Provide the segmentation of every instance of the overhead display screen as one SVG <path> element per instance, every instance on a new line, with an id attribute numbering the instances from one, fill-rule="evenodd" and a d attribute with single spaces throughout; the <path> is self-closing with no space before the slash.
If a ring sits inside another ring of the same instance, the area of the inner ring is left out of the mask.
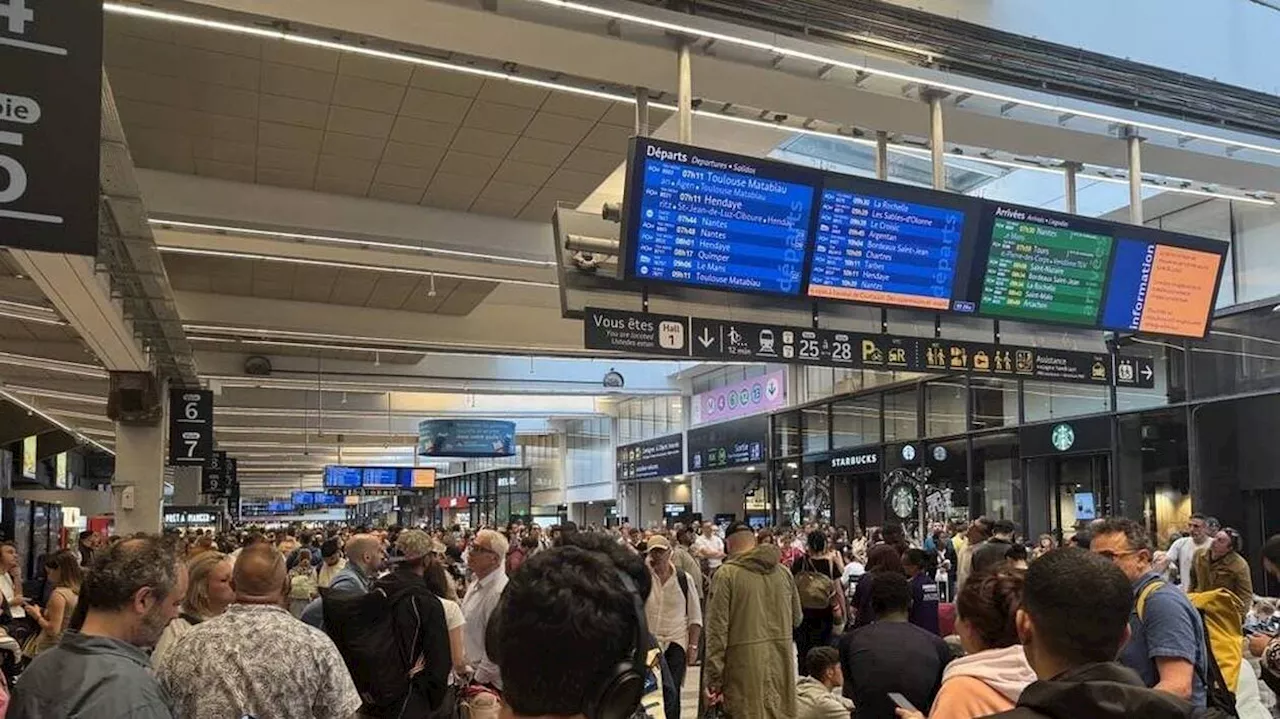
<path id="1" fill-rule="evenodd" d="M 968 268 L 970 251 L 965 232 L 970 216 L 978 206 L 968 198 L 940 193 L 921 193 L 904 186 L 827 176 L 823 190 L 808 282 L 808 296 L 884 305 L 973 313 L 973 304 L 962 300 L 955 307 L 952 302 L 957 278 L 963 287 L 968 273 L 957 274 L 958 268 Z"/>
<path id="2" fill-rule="evenodd" d="M 1000 206 L 995 209 L 986 272 L 982 282 L 980 310 L 983 315 L 1089 326 L 1096 322 L 1103 297 L 1113 241 L 1110 236 L 1080 229 L 1081 225 L 1092 225 L 1081 218 L 1025 211 L 1021 209 Z"/>
<path id="3" fill-rule="evenodd" d="M 362 469 L 362 487 L 382 488 L 395 487 L 399 485 L 399 473 L 398 468 L 392 467 L 366 467 Z"/>
<path id="4" fill-rule="evenodd" d="M 362 477 L 361 468 L 336 465 L 325 466 L 324 483 L 325 488 L 357 488 L 361 487 Z"/>
<path id="5" fill-rule="evenodd" d="M 642 138 L 634 140 L 629 164 L 622 237 L 624 277 L 629 281 L 852 303 L 1186 338 L 1205 337 L 1228 245 L 1223 242 L 757 159 Z"/>
<path id="6" fill-rule="evenodd" d="M 628 197 L 632 198 L 624 232 L 631 239 L 626 272 L 632 278 L 715 289 L 799 296 L 813 217 L 818 174 L 798 167 L 644 139 L 636 139 L 629 169 Z"/>

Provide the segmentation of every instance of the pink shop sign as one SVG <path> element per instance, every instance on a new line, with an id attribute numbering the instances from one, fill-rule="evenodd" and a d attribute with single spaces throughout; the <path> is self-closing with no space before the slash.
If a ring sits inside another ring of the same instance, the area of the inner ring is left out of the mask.
<path id="1" fill-rule="evenodd" d="M 781 370 L 696 395 L 693 400 L 693 424 L 697 425 L 728 420 L 760 413 L 777 411 L 786 407 L 786 370 Z"/>

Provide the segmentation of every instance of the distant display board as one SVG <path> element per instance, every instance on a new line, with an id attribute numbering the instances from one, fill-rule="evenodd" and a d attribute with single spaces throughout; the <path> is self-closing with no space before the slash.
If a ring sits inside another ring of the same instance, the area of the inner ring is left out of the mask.
<path id="1" fill-rule="evenodd" d="M 329 465 L 325 467 L 324 484 L 325 488 L 357 488 L 361 487 L 363 475 L 361 468 L 335 465 Z"/>
<path id="2" fill-rule="evenodd" d="M 399 469 L 394 467 L 366 467 L 362 469 L 362 482 L 360 486 L 370 488 L 387 488 L 399 486 Z"/>
<path id="3" fill-rule="evenodd" d="M 642 138 L 634 140 L 628 168 L 623 225 L 623 274 L 629 281 L 865 304 L 1178 337 L 1205 336 L 1228 246 L 1223 242 L 1014 205 Z"/>
<path id="4" fill-rule="evenodd" d="M 423 420 L 419 425 L 418 455 L 426 456 L 455 457 L 507 457 L 515 454 L 515 422 L 500 420 Z"/>
<path id="5" fill-rule="evenodd" d="M 435 487 L 437 472 L 434 468 L 415 468 L 411 469 L 401 469 L 399 481 L 399 486 L 406 488 L 419 489 L 429 489 Z"/>
<path id="6" fill-rule="evenodd" d="M 693 428 L 687 431 L 687 464 L 690 472 L 700 472 L 758 464 L 765 461 L 769 434 L 769 417 L 764 414 L 733 421 Z"/>
<path id="7" fill-rule="evenodd" d="M 616 476 L 619 481 L 628 481 L 652 479 L 683 474 L 683 455 L 684 449 L 683 434 L 675 434 L 617 447 L 616 452 Z"/>

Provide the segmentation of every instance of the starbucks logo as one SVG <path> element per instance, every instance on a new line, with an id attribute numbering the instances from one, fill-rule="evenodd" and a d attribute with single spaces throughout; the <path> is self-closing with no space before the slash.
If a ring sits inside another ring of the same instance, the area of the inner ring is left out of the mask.
<path id="1" fill-rule="evenodd" d="M 895 516 L 904 519 L 913 517 L 916 510 L 917 499 L 915 490 L 907 484 L 900 484 L 890 490 L 889 505 Z"/>
<path id="2" fill-rule="evenodd" d="M 1055 449 L 1059 451 L 1066 451 L 1070 449 L 1074 443 L 1075 437 L 1074 431 L 1070 425 L 1064 423 L 1056 425 L 1051 429 L 1051 442 Z"/>

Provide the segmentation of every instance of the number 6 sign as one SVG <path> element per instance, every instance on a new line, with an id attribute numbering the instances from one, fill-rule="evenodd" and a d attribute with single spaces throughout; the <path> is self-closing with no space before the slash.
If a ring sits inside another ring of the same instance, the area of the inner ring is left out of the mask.
<path id="1" fill-rule="evenodd" d="M 204 466 L 213 455 L 213 393 L 207 390 L 172 388 L 170 392 L 169 419 L 169 464 L 173 466 Z"/>

